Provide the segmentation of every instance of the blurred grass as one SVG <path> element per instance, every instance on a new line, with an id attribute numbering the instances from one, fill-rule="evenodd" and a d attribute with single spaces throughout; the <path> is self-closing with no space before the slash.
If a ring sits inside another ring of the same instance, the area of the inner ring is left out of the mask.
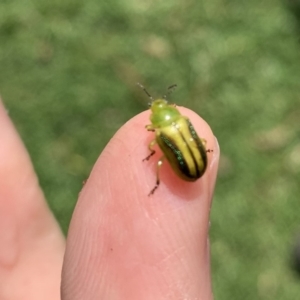
<path id="1" fill-rule="evenodd" d="M 212 213 L 211 240 L 213 275 L 215 299 L 298 299 L 300 291 L 300 280 L 290 271 L 289 260 L 294 235 L 299 227 L 300 161 L 299 121 L 300 117 L 299 58 L 299 30 L 297 21 L 291 11 L 280 0 L 248 1 L 235 0 L 177 1 L 112 1 L 108 3 L 92 0 L 38 1 L 2 0 L 0 4 L 0 89 L 2 97 L 29 151 L 50 205 L 65 232 L 67 228 L 78 193 L 99 154 L 111 137 L 124 122 L 146 108 L 147 99 L 134 84 L 140 80 L 155 96 L 160 96 L 172 82 L 180 85 L 172 98 L 177 104 L 192 108 L 209 122 L 221 145 L 222 157 Z"/>

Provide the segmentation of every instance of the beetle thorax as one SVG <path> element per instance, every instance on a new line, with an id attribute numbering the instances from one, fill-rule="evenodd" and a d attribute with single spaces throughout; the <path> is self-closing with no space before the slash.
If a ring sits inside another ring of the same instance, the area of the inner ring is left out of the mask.
<path id="1" fill-rule="evenodd" d="M 150 119 L 152 123 L 155 127 L 162 127 L 167 126 L 176 121 L 180 115 L 179 111 L 172 105 L 168 104 L 166 100 L 162 99 L 158 99 L 154 101 L 153 101 L 151 105 L 152 115 L 151 113 Z"/>

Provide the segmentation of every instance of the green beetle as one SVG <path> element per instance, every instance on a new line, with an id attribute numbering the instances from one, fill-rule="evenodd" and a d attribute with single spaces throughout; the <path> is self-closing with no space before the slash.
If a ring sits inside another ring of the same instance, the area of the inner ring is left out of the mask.
<path id="1" fill-rule="evenodd" d="M 153 194 L 160 184 L 159 172 L 165 158 L 167 159 L 175 173 L 184 180 L 193 182 L 200 178 L 204 173 L 207 167 L 207 152 L 212 152 L 212 150 L 206 148 L 206 140 L 198 137 L 198 136 L 192 124 L 188 118 L 182 115 L 174 105 L 168 103 L 165 96 L 155 100 L 152 97 L 142 85 L 138 83 L 151 100 L 149 104 L 152 113 L 150 117 L 151 124 L 146 126 L 147 131 L 155 132 L 155 138 L 149 145 L 150 154 L 142 161 L 149 160 L 155 153 L 154 146 L 158 144 L 163 153 L 157 164 L 157 178 L 155 187 L 150 191 L 149 196 Z M 169 91 L 177 86 L 173 85 L 168 88 Z"/>

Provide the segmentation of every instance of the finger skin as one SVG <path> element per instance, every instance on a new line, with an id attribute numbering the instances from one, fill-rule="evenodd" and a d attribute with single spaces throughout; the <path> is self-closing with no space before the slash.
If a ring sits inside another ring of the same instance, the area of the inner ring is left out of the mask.
<path id="1" fill-rule="evenodd" d="M 153 196 L 148 197 L 148 193 L 155 186 L 156 166 L 157 160 L 162 155 L 160 150 L 147 162 L 141 162 L 149 153 L 148 144 L 154 137 L 153 133 L 145 131 L 145 125 L 149 123 L 149 111 L 144 112 L 133 118 L 120 129 L 106 147 L 96 163 L 86 184 L 81 192 L 74 212 L 69 231 L 63 269 L 61 294 L 63 300 L 94 299 L 125 300 L 164 299 L 212 299 L 209 264 L 209 249 L 208 240 L 209 214 L 218 165 L 219 151 L 217 142 L 208 125 L 193 112 L 184 108 L 179 108 L 182 114 L 189 117 L 201 138 L 207 139 L 207 149 L 213 149 L 213 153 L 208 153 L 209 161 L 208 168 L 203 177 L 194 183 L 186 182 L 176 176 L 166 162 L 161 169 L 161 184 Z"/>
<path id="2" fill-rule="evenodd" d="M 60 277 L 64 248 L 64 240 L 60 230 L 47 205 L 35 174 L 28 154 L 0 100 L 0 299 L 11 300 L 51 300 L 60 299 Z"/>

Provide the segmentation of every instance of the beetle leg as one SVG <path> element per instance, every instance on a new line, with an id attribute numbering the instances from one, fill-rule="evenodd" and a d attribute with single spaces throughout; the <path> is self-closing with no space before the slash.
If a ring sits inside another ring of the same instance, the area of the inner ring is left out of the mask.
<path id="1" fill-rule="evenodd" d="M 202 143 L 206 148 L 207 141 L 205 140 L 207 139 L 202 138 L 200 139 Z M 213 149 L 206 149 L 206 152 L 209 153 L 213 152 Z"/>
<path id="2" fill-rule="evenodd" d="M 156 140 L 152 140 L 154 141 L 151 141 L 148 147 L 151 152 L 147 157 L 143 159 L 143 161 L 151 159 L 149 158 L 154 155 L 156 151 L 152 148 L 156 145 Z"/>
<path id="3" fill-rule="evenodd" d="M 204 146 L 206 146 L 207 142 L 207 140 L 203 138 L 200 138 L 201 141 Z"/>
<path id="4" fill-rule="evenodd" d="M 148 130 L 146 131 L 150 131 L 154 132 L 155 130 L 155 128 L 151 125 L 147 125 L 144 127 Z"/>
<path id="5" fill-rule="evenodd" d="M 157 176 L 156 180 L 156 184 L 155 186 L 150 192 L 148 196 L 153 195 L 155 191 L 158 187 L 160 183 L 160 179 L 159 175 L 160 169 L 163 163 L 163 161 L 165 158 L 163 155 L 159 160 L 157 164 L 156 176 Z"/>

